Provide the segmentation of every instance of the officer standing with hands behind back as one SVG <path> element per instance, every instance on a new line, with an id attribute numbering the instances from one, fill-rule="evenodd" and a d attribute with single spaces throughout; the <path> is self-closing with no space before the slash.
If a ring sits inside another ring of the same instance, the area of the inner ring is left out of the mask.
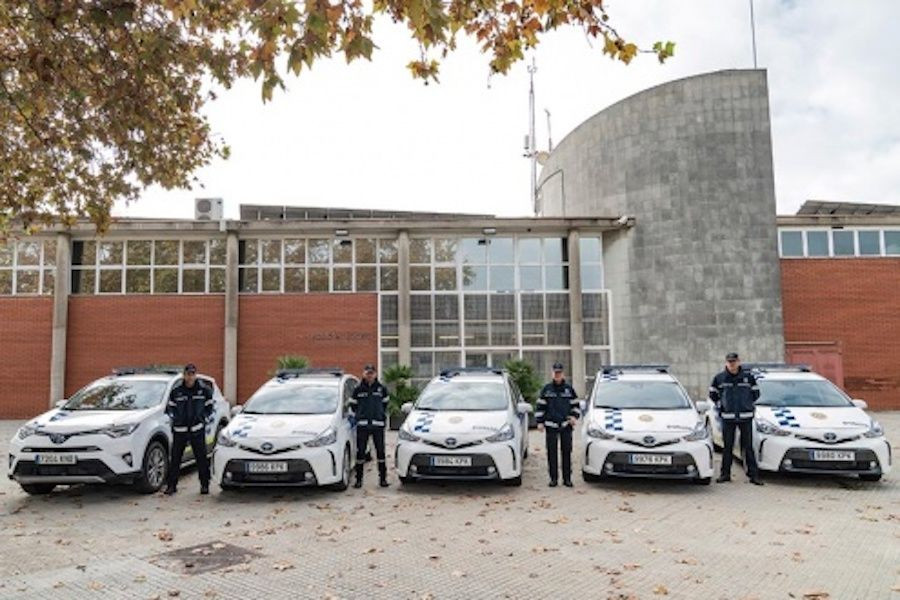
<path id="1" fill-rule="evenodd" d="M 712 379 L 709 391 L 709 399 L 716 405 L 722 424 L 723 446 L 721 472 L 716 482 L 722 483 L 730 481 L 736 430 L 740 430 L 742 453 L 746 464 L 750 482 L 756 485 L 764 485 L 759 479 L 758 469 L 752 444 L 752 420 L 754 415 L 755 403 L 760 394 L 758 383 L 751 372 L 742 368 L 738 354 L 730 351 L 726 356 L 726 368 Z"/>
<path id="2" fill-rule="evenodd" d="M 561 451 L 563 484 L 567 487 L 572 487 L 571 471 L 572 433 L 580 414 L 577 395 L 574 389 L 563 377 L 563 365 L 557 361 L 553 366 L 553 380 L 544 386 L 540 393 L 535 414 L 538 430 L 546 432 L 546 443 L 550 481 L 549 486 L 555 488 L 558 484 L 558 446 Z"/>
<path id="3" fill-rule="evenodd" d="M 173 495 L 176 491 L 184 449 L 189 444 L 192 449 L 201 484 L 201 494 L 208 494 L 209 488 L 210 476 L 205 437 L 205 428 L 214 411 L 214 403 L 212 389 L 196 377 L 197 368 L 192 362 L 184 367 L 182 383 L 171 390 L 166 407 L 166 414 L 170 417 L 173 436 L 172 451 L 166 495 Z"/>
<path id="4" fill-rule="evenodd" d="M 389 397 L 389 393 L 386 387 L 377 380 L 374 365 L 369 364 L 364 367 L 364 374 L 362 380 L 353 391 L 350 403 L 351 411 L 356 418 L 357 428 L 357 453 L 355 471 L 356 477 L 354 487 L 359 489 L 362 485 L 366 449 L 369 437 L 373 439 L 376 451 L 379 476 L 379 486 L 388 487 L 385 445 L 385 428 L 387 420 L 387 408 Z"/>

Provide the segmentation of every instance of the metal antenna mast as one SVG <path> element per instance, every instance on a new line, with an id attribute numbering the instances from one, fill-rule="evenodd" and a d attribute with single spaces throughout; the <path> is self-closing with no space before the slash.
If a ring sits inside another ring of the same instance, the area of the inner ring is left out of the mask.
<path id="1" fill-rule="evenodd" d="M 531 170 L 530 197 L 534 212 L 537 214 L 539 209 L 537 199 L 536 186 L 537 188 L 537 157 L 536 144 L 535 121 L 535 104 L 534 81 L 534 74 L 537 70 L 535 58 L 532 56 L 532 64 L 526 68 L 530 77 L 529 98 L 529 133 L 526 140 L 526 156 L 531 160 Z"/>
<path id="2" fill-rule="evenodd" d="M 750 15 L 751 33 L 752 43 L 753 61 L 754 69 L 758 68 L 757 57 L 756 35 L 755 30 L 754 0 L 749 0 L 750 10 Z"/>

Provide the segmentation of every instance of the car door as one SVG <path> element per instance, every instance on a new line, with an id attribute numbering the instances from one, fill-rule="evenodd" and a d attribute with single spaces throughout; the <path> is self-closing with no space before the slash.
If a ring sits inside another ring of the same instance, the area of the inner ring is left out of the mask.
<path id="1" fill-rule="evenodd" d="M 508 383 L 509 392 L 511 400 L 513 413 L 515 417 L 515 421 L 520 442 L 520 446 L 521 456 L 524 456 L 528 442 L 527 436 L 528 428 L 528 413 L 519 414 L 518 409 L 518 404 L 524 400 L 517 386 L 513 380 L 509 378 Z"/>
<path id="2" fill-rule="evenodd" d="M 350 404 L 353 392 L 359 382 L 354 377 L 348 377 L 343 383 L 341 403 L 341 421 L 340 426 L 343 438 L 349 441 L 351 449 L 350 455 L 352 460 L 356 453 L 356 428 L 355 421 L 351 423 L 350 414 Z"/>

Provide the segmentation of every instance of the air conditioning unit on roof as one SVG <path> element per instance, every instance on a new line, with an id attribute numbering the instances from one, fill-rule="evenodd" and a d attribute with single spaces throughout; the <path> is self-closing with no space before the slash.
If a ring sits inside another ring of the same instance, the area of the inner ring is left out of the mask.
<path id="1" fill-rule="evenodd" d="M 195 198 L 195 220 L 214 221 L 219 221 L 223 219 L 223 205 L 224 203 L 222 198 Z"/>

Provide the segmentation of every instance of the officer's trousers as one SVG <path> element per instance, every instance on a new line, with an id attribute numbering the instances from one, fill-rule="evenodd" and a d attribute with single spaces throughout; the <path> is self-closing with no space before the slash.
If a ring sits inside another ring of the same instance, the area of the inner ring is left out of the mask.
<path id="1" fill-rule="evenodd" d="M 356 476 L 359 481 L 362 481 L 363 470 L 365 459 L 366 449 L 369 437 L 373 440 L 376 452 L 379 476 L 384 479 L 387 473 L 386 463 L 385 442 L 385 432 L 384 427 L 357 426 L 357 437 Z"/>
<path id="2" fill-rule="evenodd" d="M 559 451 L 561 451 L 562 457 L 562 474 L 564 482 L 571 481 L 572 429 L 568 424 L 560 425 L 559 428 L 545 425 L 547 455 L 550 480 L 554 482 L 558 481 L 559 459 Z"/>
<path id="3" fill-rule="evenodd" d="M 748 476 L 752 479 L 756 479 L 758 475 L 758 468 L 752 445 L 752 420 L 730 420 L 722 419 L 723 446 L 721 476 L 726 478 L 730 477 L 733 458 L 733 451 L 735 440 L 735 433 L 739 428 L 743 459 L 747 469 Z"/>
<path id="4" fill-rule="evenodd" d="M 191 446 L 196 463 L 201 484 L 205 487 L 209 485 L 210 473 L 205 440 L 205 432 L 203 428 L 197 432 L 173 432 L 173 441 L 168 482 L 169 489 L 176 489 L 179 476 L 181 462 L 185 448 L 188 444 Z"/>

